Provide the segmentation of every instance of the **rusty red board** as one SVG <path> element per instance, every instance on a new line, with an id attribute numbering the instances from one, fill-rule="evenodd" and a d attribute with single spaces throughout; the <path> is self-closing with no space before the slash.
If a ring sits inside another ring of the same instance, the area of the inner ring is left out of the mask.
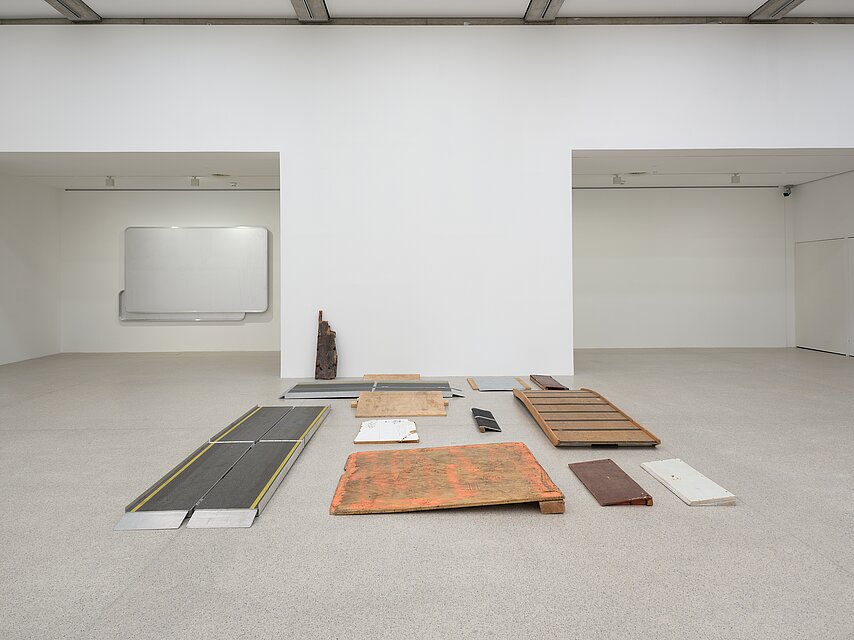
<path id="1" fill-rule="evenodd" d="M 542 513 L 564 513 L 564 495 L 522 442 L 360 452 L 349 455 L 330 508 L 330 514 L 337 515 L 402 512 L 517 503 L 538 502 Z"/>

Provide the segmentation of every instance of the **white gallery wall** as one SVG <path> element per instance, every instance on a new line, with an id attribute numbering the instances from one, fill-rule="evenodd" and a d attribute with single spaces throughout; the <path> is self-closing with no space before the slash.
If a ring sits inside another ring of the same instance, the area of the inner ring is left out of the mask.
<path id="1" fill-rule="evenodd" d="M 854 356 L 854 173 L 847 173 L 796 187 L 787 203 L 793 213 L 794 223 L 795 259 L 796 340 L 798 346 Z"/>
<path id="2" fill-rule="evenodd" d="M 0 28 L 0 86 L 15 99 L 0 101 L 0 151 L 281 151 L 282 373 L 288 376 L 312 375 L 317 310 L 322 307 L 339 335 L 341 375 L 406 369 L 424 374 L 570 373 L 573 369 L 571 149 L 742 148 L 852 147 L 854 28 L 847 25 L 718 25 L 587 27 L 310 27 L 79 25 Z"/>
<path id="3" fill-rule="evenodd" d="M 59 190 L 19 178 L 0 176 L 0 364 L 53 354 L 60 351 L 60 271 Z"/>
<path id="4" fill-rule="evenodd" d="M 68 191 L 63 193 L 61 221 L 62 321 L 62 352 L 208 351 L 278 351 L 280 336 L 279 307 L 279 193 L 274 191 Z M 239 226 L 265 226 L 270 232 L 269 257 L 270 292 L 268 312 L 247 315 L 243 322 L 121 322 L 118 317 L 118 294 L 124 287 L 124 230 L 132 226 Z"/>
<path id="5" fill-rule="evenodd" d="M 758 188 L 686 189 L 617 189 L 575 190 L 573 194 L 573 232 L 575 343 L 577 348 L 706 347 L 786 347 L 786 234 L 783 199 L 777 189 Z"/>

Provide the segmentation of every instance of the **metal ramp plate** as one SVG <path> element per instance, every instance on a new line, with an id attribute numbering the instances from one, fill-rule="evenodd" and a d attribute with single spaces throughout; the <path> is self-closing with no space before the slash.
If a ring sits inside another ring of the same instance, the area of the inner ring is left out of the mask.
<path id="1" fill-rule="evenodd" d="M 359 393 L 372 390 L 375 384 L 372 380 L 363 382 L 326 382 L 304 383 L 297 384 L 292 387 L 285 394 L 280 397 L 283 399 L 295 399 L 299 398 L 314 399 L 357 398 Z"/>
<path id="2" fill-rule="evenodd" d="M 218 483 L 203 499 L 198 506 L 198 510 L 204 511 L 235 510 L 256 510 L 259 515 L 303 449 L 304 444 L 302 440 L 283 442 L 259 442 L 236 464 L 229 474 Z"/>
<path id="3" fill-rule="evenodd" d="M 291 411 L 261 438 L 261 442 L 290 441 L 303 440 L 307 442 L 329 414 L 329 405 L 321 407 L 315 406 L 293 407 Z"/>
<path id="4" fill-rule="evenodd" d="M 360 393 L 374 391 L 441 391 L 444 398 L 459 397 L 464 397 L 463 391 L 451 387 L 447 381 L 438 381 L 421 380 L 417 381 L 373 381 L 351 382 L 326 382 L 300 383 L 295 385 L 280 397 L 284 399 L 333 399 L 358 398 Z"/>
<path id="5" fill-rule="evenodd" d="M 160 513 L 153 518 L 160 518 L 165 522 L 172 522 L 179 512 L 184 514 L 181 520 L 191 511 L 204 495 L 208 493 L 250 449 L 251 445 L 243 443 L 226 443 L 218 444 L 206 443 L 165 475 L 126 507 L 126 514 L 151 513 Z M 131 530 L 141 528 L 151 528 L 149 519 L 132 517 L 126 520 L 123 516 L 120 530 Z M 171 516 L 161 515 L 170 512 Z"/>
<path id="6" fill-rule="evenodd" d="M 224 443 L 229 442 L 239 442 L 254 443 L 258 441 L 291 411 L 292 407 L 286 406 L 267 406 L 254 408 L 239 418 L 214 436 L 210 438 L 210 442 Z"/>
<path id="7" fill-rule="evenodd" d="M 114 528 L 115 531 L 146 530 L 152 530 L 175 529 L 179 528 L 186 517 L 188 512 L 185 510 L 177 510 L 173 511 L 152 511 L 126 512 Z"/>
<path id="8" fill-rule="evenodd" d="M 196 509 L 187 524 L 187 528 L 246 528 L 251 527 L 258 512 L 256 509 Z"/>

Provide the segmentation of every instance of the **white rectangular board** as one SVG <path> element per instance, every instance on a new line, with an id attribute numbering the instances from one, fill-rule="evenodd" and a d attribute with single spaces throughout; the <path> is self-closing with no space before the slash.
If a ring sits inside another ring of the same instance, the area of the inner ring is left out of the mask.
<path id="1" fill-rule="evenodd" d="M 736 498 L 733 494 L 721 487 L 680 459 L 670 459 L 643 463 L 640 465 L 650 474 L 686 503 L 691 506 L 729 506 L 735 504 Z"/>
<path id="2" fill-rule="evenodd" d="M 361 424 L 361 429 L 354 440 L 354 444 L 375 444 L 407 442 L 419 442 L 419 437 L 416 430 L 416 423 L 407 419 L 367 420 Z"/>
<path id="3" fill-rule="evenodd" d="M 130 227 L 125 230 L 125 309 L 132 313 L 218 313 L 265 312 L 268 306 L 268 229 L 261 227 Z"/>

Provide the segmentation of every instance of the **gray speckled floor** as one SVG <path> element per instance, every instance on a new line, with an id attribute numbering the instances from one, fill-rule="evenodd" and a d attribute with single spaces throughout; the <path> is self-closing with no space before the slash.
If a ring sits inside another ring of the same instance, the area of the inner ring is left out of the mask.
<path id="1" fill-rule="evenodd" d="M 278 353 L 59 355 L 0 367 L 0 638 L 488 638 L 671 639 L 853 638 L 854 625 L 854 359 L 800 350 L 584 350 L 577 353 L 577 376 L 562 381 L 599 390 L 664 440 L 659 449 L 556 450 L 510 394 L 467 391 L 467 398 L 452 400 L 448 417 L 417 419 L 422 446 L 523 440 L 568 498 L 565 515 L 542 515 L 534 505 L 371 516 L 332 517 L 326 512 L 347 454 L 360 448 L 351 443 L 359 427 L 347 400 L 333 401 L 333 410 L 255 525 L 249 530 L 191 530 L 121 533 L 111 531 L 126 503 L 200 443 L 253 404 L 273 404 L 288 382 L 277 379 Z M 738 507 L 690 508 L 641 470 L 641 461 L 679 456 L 738 496 Z M 654 507 L 600 507 L 570 472 L 566 463 L 610 456 L 655 497 Z M 479 434 L 469 414 L 471 405 L 491 409 L 505 430 L 500 434 Z"/>

